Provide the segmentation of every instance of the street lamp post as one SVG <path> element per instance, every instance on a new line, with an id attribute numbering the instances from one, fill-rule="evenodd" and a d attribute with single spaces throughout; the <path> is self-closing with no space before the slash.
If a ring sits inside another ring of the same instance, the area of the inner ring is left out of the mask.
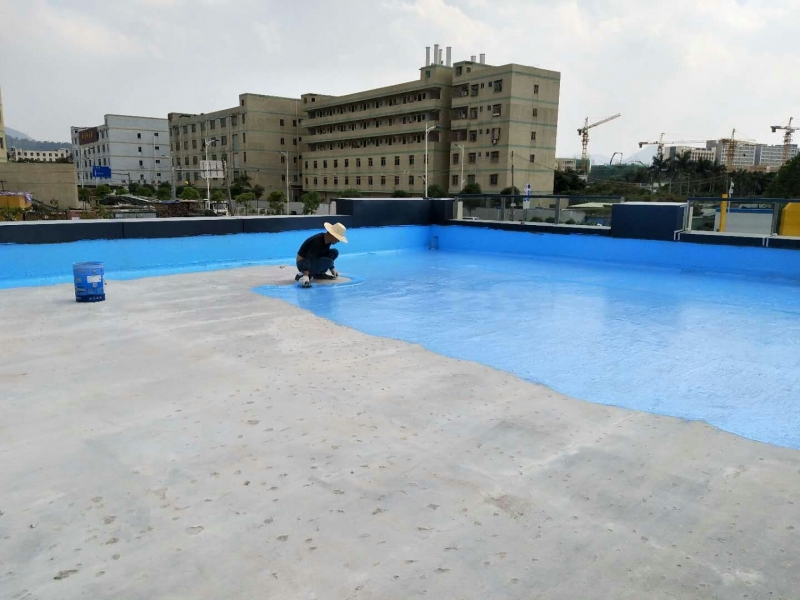
<path id="1" fill-rule="evenodd" d="M 210 173 L 211 169 L 208 163 L 208 146 L 211 144 L 216 145 L 217 139 L 216 137 L 212 138 L 206 138 L 204 141 L 205 150 L 206 168 L 206 172 L 205 172 L 207 187 L 206 209 L 209 210 L 210 208 Z"/>
<path id="2" fill-rule="evenodd" d="M 455 144 L 461 151 L 461 172 L 460 187 L 459 191 L 463 190 L 465 185 L 464 178 L 464 156 L 465 150 L 464 146 L 460 144 Z"/>
<path id="3" fill-rule="evenodd" d="M 428 127 L 426 121 L 425 136 L 425 154 L 424 158 L 425 164 L 425 175 L 424 180 L 425 190 L 424 188 L 423 198 L 427 198 L 428 194 L 428 186 L 429 188 L 428 179 L 428 135 L 432 130 L 436 129 L 440 129 L 440 125 L 435 125 Z"/>

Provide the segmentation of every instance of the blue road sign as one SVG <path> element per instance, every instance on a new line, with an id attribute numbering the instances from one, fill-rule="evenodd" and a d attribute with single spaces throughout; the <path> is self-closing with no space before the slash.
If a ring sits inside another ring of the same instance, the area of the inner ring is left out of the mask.
<path id="1" fill-rule="evenodd" d="M 103 179 L 110 179 L 112 175 L 111 174 L 111 168 L 106 166 L 92 166 L 92 178 Z"/>

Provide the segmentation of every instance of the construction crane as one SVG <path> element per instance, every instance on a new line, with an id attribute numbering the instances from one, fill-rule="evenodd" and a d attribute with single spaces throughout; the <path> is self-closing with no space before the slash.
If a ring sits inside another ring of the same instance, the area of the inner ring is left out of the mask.
<path id="1" fill-rule="evenodd" d="M 783 157 L 783 164 L 787 163 L 790 157 L 792 141 L 792 136 L 795 131 L 800 131 L 800 127 L 792 127 L 793 117 L 790 118 L 787 126 L 770 126 L 773 133 L 777 132 L 779 130 L 785 130 L 784 138 Z"/>
<path id="2" fill-rule="evenodd" d="M 663 160 L 664 154 L 664 145 L 697 143 L 706 143 L 706 140 L 687 140 L 665 141 L 664 140 L 665 133 L 661 133 L 658 141 L 651 141 L 639 142 L 639 149 L 647 145 L 657 145 L 657 156 L 659 160 Z"/>
<path id="3" fill-rule="evenodd" d="M 719 140 L 719 144 L 726 146 L 726 159 L 725 163 L 726 169 L 729 173 L 733 170 L 735 154 L 737 148 L 740 143 L 754 144 L 755 140 L 745 138 L 735 139 L 736 130 L 735 127 L 732 131 L 730 138 L 723 138 Z"/>
<path id="4" fill-rule="evenodd" d="M 587 174 L 588 172 L 588 155 L 589 129 L 593 128 L 618 118 L 622 115 L 618 113 L 617 114 L 597 122 L 590 125 L 588 124 L 588 116 L 585 121 L 585 125 L 577 130 L 582 139 L 582 161 Z"/>

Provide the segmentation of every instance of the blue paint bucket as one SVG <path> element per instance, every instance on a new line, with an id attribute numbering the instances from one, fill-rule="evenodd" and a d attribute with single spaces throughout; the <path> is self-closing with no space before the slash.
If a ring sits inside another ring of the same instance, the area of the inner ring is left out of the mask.
<path id="1" fill-rule="evenodd" d="M 83 263 L 74 263 L 73 268 L 74 282 L 76 302 L 99 302 L 105 300 L 104 285 L 104 263 L 100 262 L 87 262 Z"/>

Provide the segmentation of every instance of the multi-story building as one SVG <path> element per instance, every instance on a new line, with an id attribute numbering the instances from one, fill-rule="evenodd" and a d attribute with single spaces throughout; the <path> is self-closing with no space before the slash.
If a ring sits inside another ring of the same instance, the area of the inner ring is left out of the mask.
<path id="1" fill-rule="evenodd" d="M 555 158 L 555 169 L 561 171 L 566 171 L 570 170 L 576 172 L 580 170 L 585 171 L 583 168 L 583 160 L 580 158 Z M 591 169 L 591 159 L 586 159 L 590 167 Z"/>
<path id="2" fill-rule="evenodd" d="M 71 158 L 71 149 L 67 148 L 61 148 L 53 150 L 27 150 L 16 148 L 9 148 L 9 160 L 14 161 L 53 162 L 62 161 Z"/>
<path id="3" fill-rule="evenodd" d="M 767 145 L 759 144 L 756 149 L 755 165 L 770 168 L 780 168 L 784 163 L 784 145 Z M 794 144 L 789 146 L 788 156 L 788 160 L 791 160 L 798 155 L 798 146 Z"/>
<path id="4" fill-rule="evenodd" d="M 732 170 L 744 170 L 755 167 L 756 143 L 736 140 L 734 147 L 734 152 L 732 160 Z M 723 165 L 728 165 L 728 152 L 730 144 L 727 140 L 709 140 L 706 145 L 708 150 L 713 150 L 715 154 L 715 163 Z"/>
<path id="5" fill-rule="evenodd" d="M 560 87 L 560 73 L 516 64 L 493 66 L 486 64 L 482 54 L 480 61 L 461 61 L 454 64 L 453 80 L 451 165 L 449 187 L 450 193 L 457 193 L 465 183 L 478 183 L 483 192 L 498 192 L 513 185 L 521 190 L 530 183 L 532 194 L 551 194 L 553 189 L 555 153 Z"/>
<path id="6" fill-rule="evenodd" d="M 171 181 L 169 150 L 169 133 L 166 119 L 134 116 L 112 115 L 105 115 L 104 124 L 96 127 L 71 127 L 71 134 L 73 149 L 73 159 L 80 184 L 95 186 L 102 184 L 120 185 L 130 182 L 157 184 Z M 93 166 L 111 167 L 111 179 L 96 179 L 91 176 Z"/>
<path id="7" fill-rule="evenodd" d="M 5 133 L 3 110 L 2 99 L 2 94 L 0 89 L 0 162 L 7 162 L 7 145 Z"/>
<path id="8" fill-rule="evenodd" d="M 300 175 L 300 125 L 301 121 L 300 100 L 296 99 L 245 93 L 240 95 L 238 106 L 206 114 L 169 113 L 171 163 L 178 182 L 188 182 L 202 189 L 206 184 L 202 163 L 206 160 L 224 162 L 224 171 L 209 171 L 211 188 L 224 187 L 231 179 L 247 176 L 251 185 L 263 185 L 267 194 L 274 191 L 286 191 L 288 182 L 290 200 L 296 200 L 301 188 Z"/>
<path id="9" fill-rule="evenodd" d="M 323 199 L 337 198 L 344 189 L 355 189 L 367 196 L 390 196 L 398 189 L 421 197 L 425 192 L 426 154 L 426 129 L 432 128 L 427 135 L 427 171 L 430 185 L 437 184 L 446 190 L 449 173 L 449 142 L 452 68 L 444 65 L 430 65 L 421 69 L 418 80 L 337 97 L 309 94 L 303 95 L 304 125 L 303 176 L 304 189 L 319 192 Z"/>
<path id="10" fill-rule="evenodd" d="M 345 189 L 355 189 L 367 196 L 388 196 L 398 190 L 419 196 L 426 194 L 426 160 L 428 185 L 438 185 L 448 193 L 457 193 L 469 182 L 478 183 L 485 192 L 499 191 L 513 184 L 521 190 L 529 182 L 533 194 L 552 194 L 560 78 L 560 73 L 513 64 L 497 66 L 486 65 L 483 57 L 451 64 L 449 48 L 444 62 L 437 44 L 431 62 L 429 48 L 418 80 L 337 97 L 309 94 L 303 95 L 303 189 L 319 192 L 326 199 L 336 198 Z"/>
<path id="11" fill-rule="evenodd" d="M 664 159 L 673 159 L 688 154 L 691 161 L 696 162 L 703 160 L 714 162 L 716 157 L 715 150 L 706 148 L 702 148 L 687 146 L 668 146 L 664 148 Z"/>

